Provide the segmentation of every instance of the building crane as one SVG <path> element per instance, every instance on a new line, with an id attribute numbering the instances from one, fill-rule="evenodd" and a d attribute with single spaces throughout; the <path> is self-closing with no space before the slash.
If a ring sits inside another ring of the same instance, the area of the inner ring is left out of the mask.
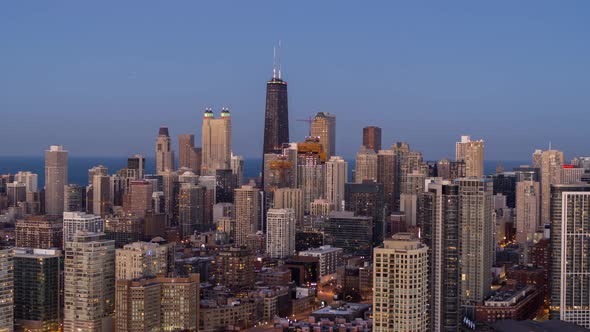
<path id="1" fill-rule="evenodd" d="M 310 116 L 308 118 L 304 119 L 296 119 L 296 121 L 301 122 L 307 122 L 309 126 L 309 131 L 308 136 L 311 136 L 312 124 L 314 120 L 314 117 Z"/>

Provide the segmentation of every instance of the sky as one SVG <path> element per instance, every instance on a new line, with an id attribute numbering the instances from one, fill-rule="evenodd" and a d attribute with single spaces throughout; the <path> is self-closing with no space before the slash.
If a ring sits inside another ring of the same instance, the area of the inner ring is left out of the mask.
<path id="1" fill-rule="evenodd" d="M 383 127 L 383 147 L 404 140 L 430 160 L 454 156 L 454 143 L 464 134 L 484 139 L 486 160 L 528 160 L 535 148 L 552 147 L 565 151 L 567 157 L 590 154 L 588 143 L 590 112 L 590 42 L 590 2 L 582 1 L 309 1 L 178 1 L 0 1 L 0 156 L 40 156 L 50 144 L 61 144 L 74 156 L 124 156 L 135 153 L 152 155 L 159 126 L 168 126 L 176 144 L 178 134 L 193 133 L 200 142 L 202 110 L 211 106 L 217 114 L 223 106 L 232 111 L 233 153 L 252 158 L 261 155 L 266 81 L 272 76 L 273 48 L 281 39 L 283 78 L 288 81 L 291 141 L 302 141 L 308 130 L 307 123 L 298 121 L 321 111 L 337 115 L 337 154 L 352 158 L 361 145 L 363 126 L 372 125 Z"/>

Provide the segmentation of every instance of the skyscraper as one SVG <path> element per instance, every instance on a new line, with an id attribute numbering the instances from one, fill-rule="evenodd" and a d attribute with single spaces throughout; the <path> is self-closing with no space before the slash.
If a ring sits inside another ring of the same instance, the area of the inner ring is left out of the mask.
<path id="1" fill-rule="evenodd" d="M 313 137 L 308 137 L 305 141 L 297 144 L 297 187 L 303 190 L 304 206 L 305 211 L 308 212 L 310 208 L 310 204 L 316 199 L 324 197 L 325 183 L 325 169 L 326 155 L 318 139 Z"/>
<path id="2" fill-rule="evenodd" d="M 194 135 L 190 134 L 182 134 L 178 136 L 179 166 L 178 164 L 179 168 L 185 167 L 191 169 L 190 157 L 194 150 Z"/>
<path id="3" fill-rule="evenodd" d="M 62 282 L 62 250 L 47 249 L 16 248 L 14 259 L 14 320 L 18 330 L 25 331 L 59 331 L 61 320 L 63 316 L 60 303 Z"/>
<path id="4" fill-rule="evenodd" d="M 282 74 L 280 61 L 277 75 L 276 60 L 273 69 L 272 79 L 267 82 L 264 130 L 263 155 L 267 153 L 274 153 L 279 151 L 284 143 L 289 143 L 288 103 L 287 90 L 287 82 L 282 80 Z"/>
<path id="5" fill-rule="evenodd" d="M 49 150 L 45 150 L 45 212 L 49 215 L 62 215 L 64 208 L 64 188 L 68 181 L 68 153 L 62 146 L 52 145 Z"/>
<path id="6" fill-rule="evenodd" d="M 383 185 L 374 181 L 366 180 L 362 183 L 347 183 L 345 186 L 345 203 L 346 211 L 351 211 L 355 213 L 355 215 L 372 217 L 373 221 L 372 229 L 373 241 L 373 246 L 377 246 L 382 245 L 384 233 L 383 213 L 384 206 L 383 189 Z"/>
<path id="7" fill-rule="evenodd" d="M 390 239 L 385 239 L 383 247 L 375 248 L 373 263 L 374 267 L 374 282 L 373 315 L 374 327 L 373 331 L 378 332 L 401 331 L 421 331 L 425 332 L 429 330 L 428 305 L 428 248 L 424 245 L 412 233 L 397 233 Z"/>
<path id="8" fill-rule="evenodd" d="M 88 214 L 81 212 L 63 212 L 63 239 L 64 245 L 68 242 L 73 241 L 75 233 L 80 230 L 99 233 L 104 232 L 104 220 L 99 216 Z"/>
<path id="9" fill-rule="evenodd" d="M 336 147 L 336 117 L 330 113 L 322 112 L 318 112 L 315 116 L 311 125 L 311 136 L 318 137 L 321 144 L 325 152 L 328 159 L 335 155 Z"/>
<path id="10" fill-rule="evenodd" d="M 377 171 L 378 167 L 377 162 L 377 154 L 371 149 L 362 146 L 360 150 L 357 152 L 356 157 L 354 182 L 361 183 L 365 180 L 377 180 Z"/>
<path id="11" fill-rule="evenodd" d="M 65 187 L 64 198 L 64 212 L 85 211 L 86 205 L 86 188 L 82 186 L 74 184 L 70 184 Z"/>
<path id="12" fill-rule="evenodd" d="M 126 245 L 121 249 L 116 249 L 116 267 L 115 271 L 116 281 L 121 279 L 130 280 L 138 278 L 160 275 L 166 275 L 168 271 L 168 246 L 149 242 L 136 242 Z"/>
<path id="13" fill-rule="evenodd" d="M 274 193 L 273 208 L 278 209 L 293 209 L 295 215 L 296 225 L 300 226 L 303 225 L 304 211 L 303 193 L 301 189 L 291 188 L 278 188 Z"/>
<path id="14" fill-rule="evenodd" d="M 590 299 L 588 295 L 590 291 L 590 286 L 588 258 L 590 251 L 587 240 L 590 236 L 590 185 L 580 184 L 563 185 L 558 184 L 551 187 L 551 197 L 550 216 L 551 220 L 550 257 L 550 318 L 572 322 L 590 329 Z"/>
<path id="15" fill-rule="evenodd" d="M 202 156 L 201 175 L 207 175 L 214 176 L 217 169 L 231 169 L 231 155 L 232 147 L 231 124 L 231 114 L 228 109 L 222 107 L 221 117 L 216 119 L 211 109 L 206 109 L 203 116 L 202 133 Z"/>
<path id="16" fill-rule="evenodd" d="M 235 177 L 236 187 L 241 187 L 244 183 L 244 159 L 242 156 L 234 155 L 232 152 L 231 159 L 231 170 Z"/>
<path id="17" fill-rule="evenodd" d="M 259 190 L 251 186 L 244 185 L 240 188 L 235 190 L 234 198 L 235 216 L 236 223 L 235 236 L 236 237 L 235 241 L 236 245 L 241 246 L 247 245 L 246 237 L 257 232 L 259 225 Z"/>
<path id="18" fill-rule="evenodd" d="M 363 128 L 363 146 L 369 149 L 371 149 L 377 152 L 381 150 L 382 142 L 381 128 L 374 126 L 370 126 Z"/>
<path id="19" fill-rule="evenodd" d="M 64 228 L 62 218 L 57 216 L 29 216 L 22 219 L 18 219 L 15 226 L 15 230 L 16 246 L 19 247 L 44 249 L 59 248 L 63 248 L 63 230 Z"/>
<path id="20" fill-rule="evenodd" d="M 201 186 L 186 183 L 181 186 L 178 196 L 179 222 L 182 239 L 187 239 L 197 231 L 206 231 L 205 220 L 205 202 L 206 188 Z"/>
<path id="21" fill-rule="evenodd" d="M 104 217 L 111 212 L 113 204 L 113 199 L 111 196 L 111 178 L 107 175 L 102 175 L 96 174 L 93 178 L 93 185 L 92 183 L 93 191 L 93 213 L 100 216 Z"/>
<path id="22" fill-rule="evenodd" d="M 534 233 L 536 233 L 539 229 L 540 222 L 541 198 L 541 192 L 539 182 L 531 180 L 524 180 L 516 183 L 516 243 L 523 244 L 533 240 Z"/>
<path id="23" fill-rule="evenodd" d="M 156 174 L 160 174 L 165 171 L 172 171 L 175 169 L 174 164 L 174 152 L 172 151 L 171 140 L 169 135 L 169 131 L 167 127 L 160 127 L 158 136 L 156 142 Z"/>
<path id="24" fill-rule="evenodd" d="M 115 246 L 113 240 L 106 240 L 103 233 L 95 233 L 84 231 L 77 231 L 73 237 L 73 241 L 66 242 L 65 249 L 64 328 L 64 332 L 90 331 L 97 332 L 108 330 L 112 324 L 112 316 L 115 300 Z"/>
<path id="25" fill-rule="evenodd" d="M 38 175 L 34 173 L 30 172 L 21 172 L 23 171 L 16 173 L 14 177 L 14 181 L 25 184 L 27 193 L 28 192 L 37 192 L 38 190 Z"/>
<path id="26" fill-rule="evenodd" d="M 551 219 L 550 211 L 551 201 L 551 185 L 561 184 L 562 168 L 564 161 L 564 156 L 563 152 L 556 150 L 549 150 L 543 151 L 537 150 L 533 155 L 533 166 L 541 169 L 541 218 L 540 220 L 542 224 L 548 224 Z"/>
<path id="27" fill-rule="evenodd" d="M 14 264 L 13 260 L 14 254 L 14 249 L 0 249 L 0 332 L 10 332 L 14 331 L 14 278 Z"/>
<path id="28" fill-rule="evenodd" d="M 475 177 L 480 178 L 484 176 L 484 141 L 482 140 L 472 141 L 470 136 L 461 136 L 461 141 L 456 143 L 456 161 L 464 161 L 466 166 L 466 177 Z"/>
<path id="29" fill-rule="evenodd" d="M 145 159 L 144 155 L 136 154 L 128 158 L 127 163 L 127 169 L 132 170 L 134 171 L 135 175 L 135 179 L 142 179 L 144 178 L 145 170 Z"/>
<path id="30" fill-rule="evenodd" d="M 459 185 L 459 223 L 460 227 L 459 244 L 460 251 L 461 301 L 464 310 L 464 314 L 474 320 L 476 303 L 483 301 L 490 291 L 492 277 L 490 272 L 492 267 L 494 251 L 493 226 L 493 209 L 492 205 L 493 183 L 490 179 L 461 178 L 454 182 Z"/>
<path id="31" fill-rule="evenodd" d="M 295 211 L 292 209 L 269 209 L 267 213 L 266 247 L 268 255 L 272 258 L 285 258 L 294 254 L 295 252 L 295 234 L 296 228 Z"/>
<path id="32" fill-rule="evenodd" d="M 393 150 L 379 150 L 377 154 L 377 182 L 382 183 L 384 191 L 384 203 L 388 212 L 394 211 L 395 203 L 395 196 L 396 166 L 396 158 Z"/>
<path id="33" fill-rule="evenodd" d="M 333 204 L 336 211 L 341 211 L 343 208 L 345 185 L 348 181 L 348 162 L 341 157 L 337 156 L 332 156 L 326 163 L 326 177 L 325 186 L 326 184 L 325 194 L 326 198 Z"/>

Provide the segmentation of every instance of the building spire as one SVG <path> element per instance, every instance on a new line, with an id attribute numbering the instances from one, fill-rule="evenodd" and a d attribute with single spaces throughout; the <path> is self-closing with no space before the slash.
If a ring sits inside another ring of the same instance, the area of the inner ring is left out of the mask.
<path id="1" fill-rule="evenodd" d="M 282 71 L 281 62 L 281 55 L 282 51 L 281 40 L 279 40 L 278 53 L 278 79 L 280 80 L 282 79 L 281 75 Z"/>
<path id="2" fill-rule="evenodd" d="M 276 61 L 277 63 L 276 54 L 276 48 L 277 47 L 273 46 L 273 74 L 272 76 L 273 80 L 276 79 Z"/>

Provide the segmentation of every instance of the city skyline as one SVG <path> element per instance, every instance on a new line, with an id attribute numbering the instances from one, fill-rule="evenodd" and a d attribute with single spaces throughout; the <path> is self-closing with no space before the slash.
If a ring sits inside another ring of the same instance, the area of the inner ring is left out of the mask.
<path id="1" fill-rule="evenodd" d="M 324 111 L 338 116 L 336 155 L 352 158 L 358 149 L 362 126 L 379 125 L 383 130 L 383 148 L 397 141 L 408 141 L 430 159 L 452 157 L 454 139 L 467 133 L 485 139 L 488 160 L 527 160 L 535 148 L 545 148 L 550 142 L 568 156 L 585 154 L 581 133 L 588 105 L 583 87 L 590 83 L 583 74 L 590 50 L 583 42 L 588 23 L 583 18 L 584 6 L 556 6 L 534 3 L 535 12 L 525 3 L 507 5 L 459 4 L 453 6 L 409 4 L 392 4 L 378 13 L 367 7 L 319 5 L 311 13 L 298 6 L 272 4 L 257 9 L 238 3 L 224 11 L 223 25 L 215 17 L 199 14 L 200 20 L 193 20 L 192 12 L 222 12 L 217 4 L 143 7 L 121 5 L 113 14 L 105 7 L 88 5 L 49 6 L 11 5 L 3 11 L 2 30 L 18 33 L 6 41 L 6 59 L 0 67 L 4 74 L 0 81 L 0 108 L 6 110 L 4 120 L 11 124 L 26 118 L 28 127 L 7 126 L 1 138 L 20 137 L 19 144 L 0 146 L 1 156 L 34 156 L 51 144 L 65 145 L 73 156 L 129 155 L 140 152 L 151 156 L 153 133 L 161 126 L 168 126 L 175 151 L 179 133 L 200 136 L 200 116 L 205 107 L 229 107 L 234 121 L 234 152 L 249 158 L 261 156 L 258 147 L 262 143 L 265 82 L 272 77 L 272 46 L 282 40 L 283 77 L 290 83 L 290 141 L 302 141 L 309 129 L 305 123 L 294 121 Z M 281 17 L 283 24 L 273 25 L 273 29 L 262 23 L 251 24 L 244 13 L 263 23 L 267 17 Z M 173 18 L 175 24 L 153 31 L 152 20 L 167 22 Z M 107 13 L 111 27 L 98 29 Z M 128 26 L 129 15 L 136 15 L 137 26 Z M 305 28 L 296 23 L 304 16 L 308 23 Z M 557 113 L 561 126 L 551 126 Z M 42 49 L 43 57 L 32 56 Z"/>

